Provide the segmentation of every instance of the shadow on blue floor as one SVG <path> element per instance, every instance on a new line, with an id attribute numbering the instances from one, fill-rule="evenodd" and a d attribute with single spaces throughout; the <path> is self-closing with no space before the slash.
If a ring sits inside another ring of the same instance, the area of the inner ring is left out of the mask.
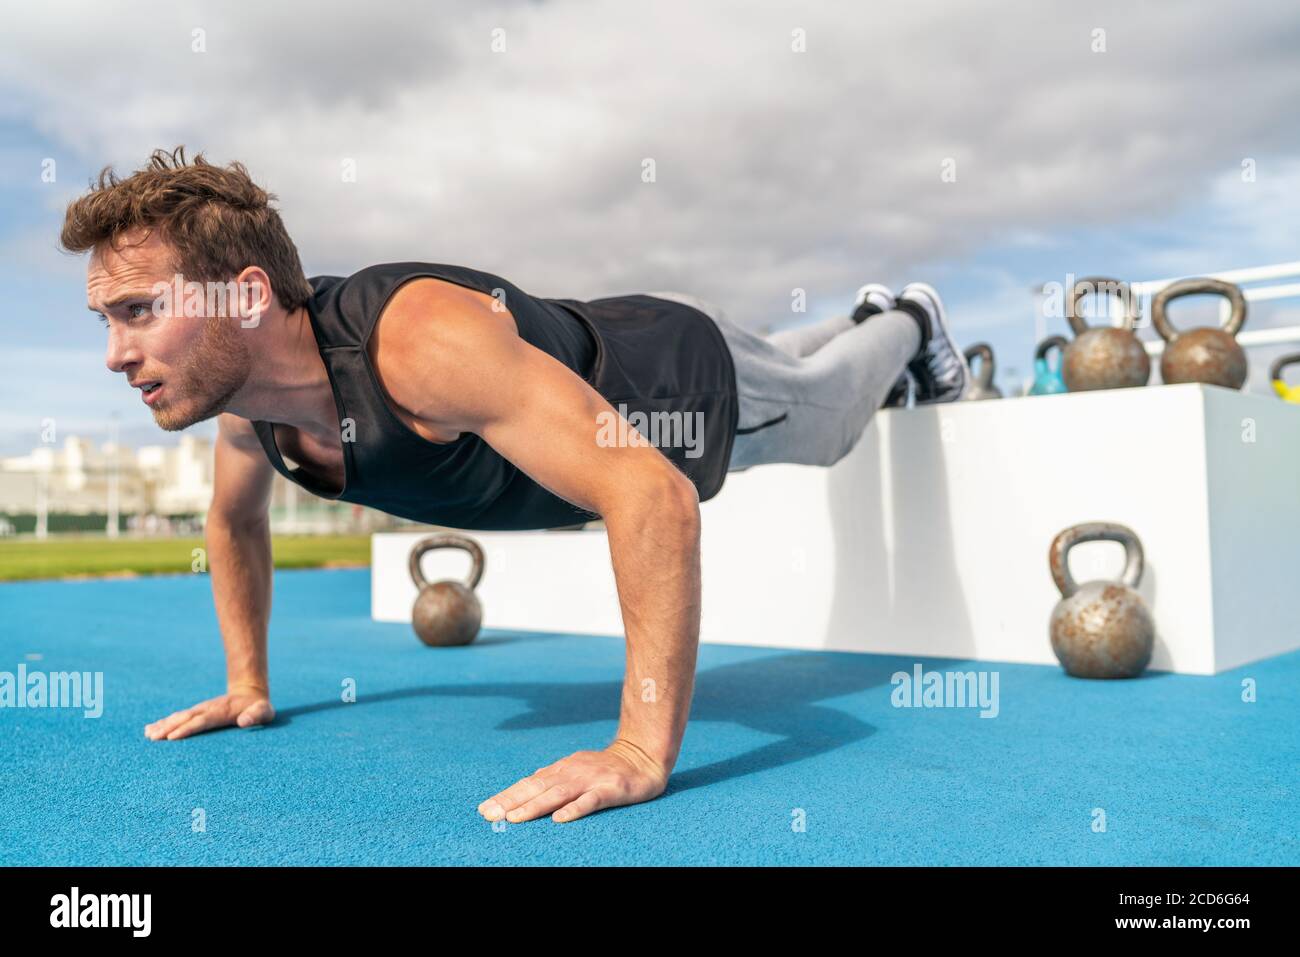
<path id="1" fill-rule="evenodd" d="M 925 660 L 925 671 L 987 671 L 998 676 L 997 717 L 981 718 L 978 708 L 896 708 L 890 676 L 917 663 L 911 658 L 703 646 L 691 723 L 668 793 L 656 801 L 561 825 L 542 820 L 495 830 L 474 812 L 479 802 L 522 776 L 575 750 L 601 747 L 615 733 L 623 657 L 621 639 L 489 632 L 467 649 L 426 649 L 406 627 L 369 621 L 369 572 L 359 571 L 277 572 L 270 655 L 277 722 L 266 728 L 217 732 L 180 742 L 148 742 L 143 725 L 221 691 L 225 669 L 207 580 L 203 576 L 0 586 L 6 628 L 0 639 L 0 671 L 102 671 L 105 703 L 101 718 L 54 708 L 0 708 L 0 864 L 937 864 L 1298 864 L 1299 653 L 1211 678 L 1155 674 L 1132 682 L 1079 682 L 1050 667 Z M 1242 701 L 1245 680 L 1254 681 L 1258 701 Z"/>

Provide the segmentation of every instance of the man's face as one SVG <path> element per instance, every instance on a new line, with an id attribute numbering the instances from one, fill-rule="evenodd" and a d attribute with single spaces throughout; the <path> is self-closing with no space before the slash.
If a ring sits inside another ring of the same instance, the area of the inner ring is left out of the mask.
<path id="1" fill-rule="evenodd" d="M 222 413 L 249 376 L 249 353 L 239 318 L 235 302 L 211 315 L 182 298 L 173 298 L 166 308 L 156 308 L 158 282 L 174 287 L 176 271 L 170 249 L 154 230 L 144 242 L 139 242 L 144 233 L 136 231 L 119 236 L 117 250 L 107 249 L 93 254 L 88 265 L 88 307 L 107 321 L 106 365 L 111 371 L 123 373 L 135 388 L 161 383 L 152 393 L 140 393 L 161 429 L 178 431 Z M 182 285 L 193 277 L 182 277 Z"/>

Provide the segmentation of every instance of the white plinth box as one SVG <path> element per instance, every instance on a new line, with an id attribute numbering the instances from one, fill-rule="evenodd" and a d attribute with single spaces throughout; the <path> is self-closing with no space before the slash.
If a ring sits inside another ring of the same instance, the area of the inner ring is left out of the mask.
<path id="1" fill-rule="evenodd" d="M 1195 384 L 882 411 L 851 454 L 831 468 L 772 464 L 729 475 L 721 494 L 702 505 L 703 642 L 1053 664 L 1046 623 L 1059 596 L 1047 570 L 1048 545 L 1061 528 L 1086 521 L 1114 521 L 1135 529 L 1146 550 L 1146 570 L 1140 589 L 1158 624 L 1152 669 L 1209 675 L 1300 647 L 1300 406 Z M 480 589 L 487 628 L 586 634 L 623 634 L 606 533 L 595 531 L 472 532 L 487 552 L 486 573 Z M 408 621 L 415 594 L 406 559 L 420 532 L 373 536 L 372 615 L 378 621 Z M 1123 563 L 1120 545 L 1088 542 L 1070 553 L 1077 580 L 1118 576 Z M 468 563 L 462 554 L 435 551 L 424 558 L 431 578 L 462 576 Z"/>

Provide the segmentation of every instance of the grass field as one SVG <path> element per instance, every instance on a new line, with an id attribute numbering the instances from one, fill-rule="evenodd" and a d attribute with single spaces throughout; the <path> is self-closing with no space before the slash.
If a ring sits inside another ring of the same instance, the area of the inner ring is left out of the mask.
<path id="1" fill-rule="evenodd" d="M 169 538 L 124 538 L 111 541 L 102 536 L 61 536 L 45 540 L 0 541 L 0 581 L 123 575 L 188 574 L 197 570 L 195 549 L 203 549 L 205 544 L 201 537 Z M 357 567 L 369 565 L 370 556 L 369 535 L 350 536 L 273 536 L 272 552 L 275 568 Z"/>

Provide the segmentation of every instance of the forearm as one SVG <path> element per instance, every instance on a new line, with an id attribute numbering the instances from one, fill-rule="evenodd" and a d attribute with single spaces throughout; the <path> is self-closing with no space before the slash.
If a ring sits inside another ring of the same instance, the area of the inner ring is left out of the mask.
<path id="1" fill-rule="evenodd" d="M 622 697 L 618 738 L 635 746 L 670 772 L 677 759 L 690 710 L 698 646 L 700 615 L 700 507 L 692 494 L 673 493 L 642 496 L 627 503 L 620 511 L 604 515 L 627 639 L 627 665 Z"/>
<path id="2" fill-rule="evenodd" d="M 269 676 L 267 658 L 267 637 L 271 598 L 272 565 L 269 520 L 244 523 L 234 523 L 222 517 L 210 514 L 205 528 L 215 608 L 226 654 L 228 688 L 259 688 L 269 693 Z"/>

